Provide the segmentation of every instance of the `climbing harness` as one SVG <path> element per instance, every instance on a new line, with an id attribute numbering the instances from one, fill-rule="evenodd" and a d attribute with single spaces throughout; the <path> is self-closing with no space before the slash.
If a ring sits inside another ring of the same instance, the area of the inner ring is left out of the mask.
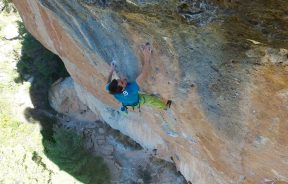
<path id="1" fill-rule="evenodd" d="M 140 106 L 141 108 L 140 97 L 141 99 L 140 94 L 138 100 L 136 103 L 127 105 L 128 104 L 123 104 L 122 102 L 122 106 L 120 108 L 120 112 L 123 114 L 127 115 L 128 113 L 128 107 L 131 107 L 133 110 L 134 111 L 136 106 L 137 107 L 138 107 L 139 112 L 141 112 Z M 146 97 L 142 96 L 143 100 L 143 105 L 145 102 L 145 98 Z"/>

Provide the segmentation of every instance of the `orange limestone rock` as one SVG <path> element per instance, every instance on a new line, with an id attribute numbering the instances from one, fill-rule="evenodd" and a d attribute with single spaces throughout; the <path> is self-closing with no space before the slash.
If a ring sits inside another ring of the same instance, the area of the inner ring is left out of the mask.
<path id="1" fill-rule="evenodd" d="M 111 0 L 90 2 L 83 0 L 13 0 L 21 16 L 28 31 L 46 47 L 61 57 L 74 82 L 74 87 L 80 100 L 86 105 L 101 119 L 114 128 L 129 136 L 149 150 L 156 150 L 157 156 L 174 162 L 177 168 L 189 182 L 198 184 L 259 183 L 288 182 L 288 90 L 287 11 L 288 1 L 267 1 L 264 6 L 262 1 L 179 1 L 143 0 L 121 1 Z M 141 68 L 141 58 L 140 45 L 148 41 L 154 46 L 149 77 L 141 88 L 143 92 L 157 95 L 164 99 L 172 99 L 173 103 L 170 110 L 161 111 L 145 106 L 141 107 L 141 112 L 136 111 L 124 116 L 116 111 L 120 105 L 105 91 L 106 79 L 109 72 L 109 66 L 112 61 L 116 61 L 118 77 L 125 77 L 130 81 L 135 80 Z"/>

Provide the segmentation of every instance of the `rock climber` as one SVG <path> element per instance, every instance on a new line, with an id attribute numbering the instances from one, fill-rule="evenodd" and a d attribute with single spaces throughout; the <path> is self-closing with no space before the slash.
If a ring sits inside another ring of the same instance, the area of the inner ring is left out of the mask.
<path id="1" fill-rule="evenodd" d="M 112 76 L 115 70 L 115 64 L 111 63 L 111 69 L 109 74 L 107 83 L 106 88 L 107 91 L 114 96 L 114 98 L 122 104 L 120 111 L 125 113 L 126 115 L 128 112 L 128 107 L 132 107 L 133 108 L 138 107 L 140 112 L 140 106 L 144 104 L 149 105 L 156 108 L 166 110 L 164 109 L 170 108 L 172 101 L 168 100 L 166 104 L 160 99 L 156 96 L 142 93 L 139 93 L 139 87 L 147 77 L 150 66 L 151 56 L 152 51 L 151 47 L 149 43 L 147 43 L 141 48 L 144 58 L 142 70 L 138 77 L 137 77 L 136 81 L 131 82 L 127 82 L 127 80 L 125 79 L 113 79 L 112 81 Z"/>

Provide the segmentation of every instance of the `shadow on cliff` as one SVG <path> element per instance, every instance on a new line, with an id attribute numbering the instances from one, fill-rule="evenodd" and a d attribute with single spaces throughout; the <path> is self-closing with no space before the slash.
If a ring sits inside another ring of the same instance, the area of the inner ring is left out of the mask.
<path id="1" fill-rule="evenodd" d="M 19 74 L 19 77 L 15 79 L 15 82 L 20 83 L 24 81 L 28 81 L 31 83 L 30 92 L 30 97 L 34 107 L 34 108 L 26 108 L 24 114 L 29 123 L 39 123 L 41 126 L 42 141 L 45 155 L 61 169 L 65 171 L 78 180 L 84 183 L 109 183 L 109 171 L 102 158 L 93 156 L 83 148 L 84 144 L 82 137 L 78 136 L 73 132 L 57 128 L 56 124 L 57 118 L 57 113 L 50 107 L 48 99 L 48 91 L 51 84 L 58 79 L 69 76 L 61 59 L 56 55 L 52 53 L 41 45 L 32 35 L 27 32 L 22 22 L 18 22 L 19 37 L 21 40 L 22 46 L 21 55 L 17 64 L 17 70 Z M 32 159 L 38 160 L 42 161 L 38 154 L 35 151 Z"/>

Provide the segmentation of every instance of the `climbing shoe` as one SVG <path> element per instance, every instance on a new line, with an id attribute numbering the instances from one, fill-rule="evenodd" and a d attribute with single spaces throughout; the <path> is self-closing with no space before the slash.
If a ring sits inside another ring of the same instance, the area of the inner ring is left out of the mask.
<path id="1" fill-rule="evenodd" d="M 170 107 L 172 103 L 171 99 L 170 101 L 169 99 L 166 104 L 166 108 L 170 108 Z"/>

